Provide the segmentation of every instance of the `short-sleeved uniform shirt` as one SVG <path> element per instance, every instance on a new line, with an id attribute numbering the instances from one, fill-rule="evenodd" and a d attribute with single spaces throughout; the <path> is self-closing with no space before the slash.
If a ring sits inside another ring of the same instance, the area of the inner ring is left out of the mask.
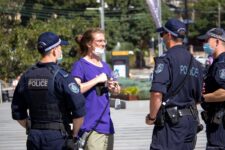
<path id="1" fill-rule="evenodd" d="M 108 101 L 109 101 L 109 97 L 108 92 L 107 92 L 100 96 L 97 95 L 96 90 L 96 86 L 95 86 L 91 88 L 91 89 L 84 93 L 84 95 L 86 99 L 86 109 L 87 113 L 85 117 L 84 122 L 81 128 L 81 129 L 85 131 L 89 131 L 93 129 L 98 121 L 106 106 L 107 105 L 108 105 L 105 112 L 104 113 L 95 130 L 96 131 L 100 133 L 107 134 L 112 134 L 114 133 L 114 129 L 112 121 L 110 115 L 110 109 Z M 91 80 L 102 73 L 104 73 L 109 77 L 111 77 L 111 68 L 106 63 L 102 61 L 103 67 L 98 67 L 82 58 L 81 59 L 73 64 L 73 67 L 71 73 L 74 78 L 80 78 L 82 84 Z"/>
<path id="2" fill-rule="evenodd" d="M 66 108 L 63 108 L 67 111 L 72 115 L 72 118 L 77 118 L 81 117 L 85 115 L 85 101 L 84 97 L 80 92 L 79 86 L 78 86 L 73 77 L 60 68 L 54 63 L 37 63 L 36 66 L 38 68 L 44 68 L 54 66 L 54 68 L 59 68 L 59 72 L 55 75 L 54 84 L 55 93 L 57 93 L 58 94 L 50 93 L 50 90 L 48 94 L 49 95 L 49 99 L 54 100 L 62 101 L 62 102 Z M 32 100 L 32 97 L 28 94 L 28 81 L 27 77 L 31 72 L 32 74 L 32 69 L 28 69 L 22 76 L 15 90 L 11 107 L 12 107 L 12 115 L 13 119 L 18 120 L 26 119 L 28 116 L 27 110 L 29 109 L 29 105 Z M 50 85 L 51 86 L 49 82 L 48 84 L 48 89 Z M 45 74 L 45 72 L 44 72 L 40 74 Z M 40 99 L 44 98 L 40 96 Z"/>
<path id="3" fill-rule="evenodd" d="M 193 60 L 190 66 L 190 70 L 188 74 L 188 72 L 188 70 L 191 58 L 191 54 L 187 51 L 186 47 L 182 45 L 178 45 L 171 48 L 161 56 L 156 58 L 155 59 L 155 67 L 153 75 L 152 86 L 150 92 L 159 92 L 163 94 L 163 101 L 167 102 L 166 106 L 172 106 L 185 107 L 190 106 L 195 104 L 195 102 L 201 99 L 202 81 L 203 79 L 202 68 L 199 62 L 197 62 L 193 57 Z M 172 94 L 176 91 L 181 82 L 184 82 L 184 79 L 187 73 L 187 78 L 181 90 L 171 99 L 170 98 Z"/>
<path id="4" fill-rule="evenodd" d="M 205 84 L 205 88 L 206 94 L 209 93 L 211 93 L 221 88 L 224 89 L 225 89 L 225 52 L 221 54 L 220 54 L 213 62 L 208 71 L 206 75 Z M 215 103 L 211 103 L 208 105 L 212 108 L 220 108 L 216 106 L 218 106 L 224 103 L 225 102 L 219 102 Z"/>

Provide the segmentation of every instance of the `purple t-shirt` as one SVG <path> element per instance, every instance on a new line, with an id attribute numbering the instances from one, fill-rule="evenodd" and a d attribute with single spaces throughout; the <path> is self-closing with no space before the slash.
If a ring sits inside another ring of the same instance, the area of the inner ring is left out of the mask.
<path id="1" fill-rule="evenodd" d="M 108 93 L 103 94 L 102 96 L 98 96 L 95 89 L 95 86 L 88 91 L 84 93 L 84 95 L 86 99 L 86 115 L 84 119 L 84 122 L 81 128 L 81 130 L 88 131 L 92 130 L 95 126 L 106 106 L 108 104 L 107 108 L 98 125 L 95 130 L 96 131 L 100 133 L 107 134 L 112 134 L 114 133 L 114 129 L 112 121 L 110 115 L 110 105 L 108 102 L 109 101 L 109 97 Z M 74 63 L 72 69 L 71 73 L 73 77 L 81 79 L 82 84 L 83 83 L 91 80 L 102 73 L 104 73 L 108 76 L 111 76 L 111 72 L 112 72 L 109 66 L 104 62 L 102 62 L 103 66 L 104 67 L 99 67 L 94 65 L 82 58 L 81 59 Z"/>

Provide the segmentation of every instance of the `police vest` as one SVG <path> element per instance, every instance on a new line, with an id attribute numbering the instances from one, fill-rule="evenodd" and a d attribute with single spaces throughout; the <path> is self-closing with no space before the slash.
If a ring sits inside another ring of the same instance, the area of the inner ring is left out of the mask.
<path id="1" fill-rule="evenodd" d="M 66 116 L 64 104 L 61 102 L 56 94 L 55 89 L 54 83 L 55 77 L 57 74 L 60 68 L 56 66 L 44 67 L 33 66 L 28 72 L 26 76 L 27 82 L 26 80 L 26 85 L 27 89 L 26 94 L 28 102 L 29 112 L 31 120 L 32 123 L 37 122 L 37 123 L 44 122 L 63 122 L 63 118 Z"/>

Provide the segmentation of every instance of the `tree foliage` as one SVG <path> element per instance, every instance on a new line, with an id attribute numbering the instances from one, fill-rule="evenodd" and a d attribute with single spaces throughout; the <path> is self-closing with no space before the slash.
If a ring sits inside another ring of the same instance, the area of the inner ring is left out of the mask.
<path id="1" fill-rule="evenodd" d="M 61 38 L 69 41 L 70 45 L 66 47 L 63 47 L 64 60 L 62 65 L 68 70 L 70 70 L 72 63 L 80 56 L 71 57 L 70 52 L 78 47 L 74 40 L 75 36 L 82 33 L 90 27 L 100 27 L 100 14 L 99 10 L 100 4 L 94 0 L 17 0 L 0 0 L 0 45 L 1 43 L 0 52 L 0 79 L 6 80 L 15 77 L 26 70 L 30 66 L 39 60 L 40 57 L 36 49 L 36 42 L 38 37 L 42 32 L 51 31 L 61 36 Z M 143 50 L 147 50 L 149 46 L 149 41 L 152 37 L 156 37 L 155 27 L 147 8 L 145 1 L 135 0 L 104 0 L 108 4 L 108 8 L 105 8 L 105 29 L 107 40 L 107 50 L 109 51 L 113 50 L 118 42 L 120 42 L 124 49 L 131 50 L 138 48 Z M 163 7 L 163 18 L 164 20 L 171 16 L 171 11 L 170 13 L 164 4 Z M 93 11 L 86 8 L 95 8 Z"/>

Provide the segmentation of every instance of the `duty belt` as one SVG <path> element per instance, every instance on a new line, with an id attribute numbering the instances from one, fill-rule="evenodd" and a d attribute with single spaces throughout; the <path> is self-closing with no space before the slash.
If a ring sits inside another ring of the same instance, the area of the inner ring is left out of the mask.
<path id="1" fill-rule="evenodd" d="M 193 113 L 190 108 L 185 108 L 181 109 L 178 109 L 178 113 L 180 117 L 189 115 L 193 115 Z"/>
<path id="2" fill-rule="evenodd" d="M 48 130 L 57 130 L 66 131 L 65 128 L 65 127 L 63 123 L 51 122 L 53 123 L 33 123 L 32 121 L 31 125 L 31 129 L 35 129 Z"/>

